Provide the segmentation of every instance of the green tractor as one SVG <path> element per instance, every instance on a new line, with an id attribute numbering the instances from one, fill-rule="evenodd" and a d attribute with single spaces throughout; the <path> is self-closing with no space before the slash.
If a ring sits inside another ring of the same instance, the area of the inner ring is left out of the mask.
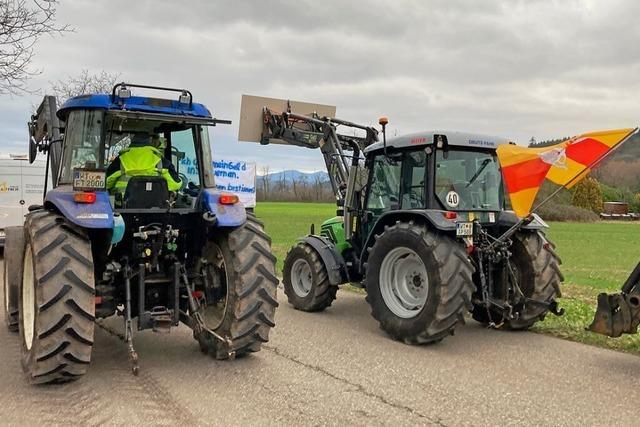
<path id="1" fill-rule="evenodd" d="M 501 173 L 496 153 L 498 145 L 511 143 L 505 139 L 460 132 L 437 131 L 423 132 L 387 139 L 385 135 L 386 118 L 380 118 L 383 140 L 378 141 L 378 131 L 374 128 L 320 115 L 316 112 L 327 107 L 298 103 L 306 107 L 305 114 L 293 113 L 290 101 L 278 113 L 267 97 L 262 112 L 261 144 L 282 143 L 321 150 L 336 197 L 338 207 L 337 216 L 324 222 L 318 236 L 313 229 L 290 249 L 284 262 L 283 283 L 288 300 L 296 309 L 311 312 L 321 311 L 333 304 L 339 285 L 350 284 L 364 288 L 374 317 L 391 337 L 409 344 L 435 343 L 452 334 L 468 311 L 476 321 L 491 327 L 518 330 L 527 329 L 550 312 L 560 315 L 555 299 L 560 296 L 560 284 L 563 280 L 554 246 L 542 233 L 546 225 L 536 214 L 522 222 L 506 206 Z M 243 111 L 263 98 L 250 97 L 253 102 L 243 99 Z M 248 125 L 242 122 L 249 114 L 241 116 L 241 134 Z M 338 133 L 338 126 L 349 131 Z"/>

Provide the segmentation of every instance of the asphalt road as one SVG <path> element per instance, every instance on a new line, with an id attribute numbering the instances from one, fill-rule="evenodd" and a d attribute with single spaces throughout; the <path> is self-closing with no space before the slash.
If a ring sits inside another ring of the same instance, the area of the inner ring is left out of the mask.
<path id="1" fill-rule="evenodd" d="M 116 338 L 97 328 L 92 365 L 87 375 L 75 383 L 52 386 L 28 386 L 23 379 L 19 359 L 19 338 L 0 325 L 0 425 L 139 425 L 143 424 L 166 425 L 445 425 L 638 425 L 640 358 L 531 333 L 514 333 L 486 330 L 472 321 L 437 346 L 410 347 L 387 338 L 370 315 L 364 296 L 340 290 L 336 303 L 324 313 L 311 314 L 294 311 L 279 293 L 281 304 L 276 317 L 277 325 L 262 352 L 236 361 L 218 362 L 201 353 L 188 328 L 181 327 L 164 336 L 145 331 L 134 337 L 141 364 L 140 377 L 131 376 L 124 345 Z M 118 318 L 110 324 L 122 328 Z"/>

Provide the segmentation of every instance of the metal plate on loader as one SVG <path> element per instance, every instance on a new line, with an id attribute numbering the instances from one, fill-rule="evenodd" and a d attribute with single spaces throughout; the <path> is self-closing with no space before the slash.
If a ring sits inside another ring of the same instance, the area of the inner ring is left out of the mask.
<path id="1" fill-rule="evenodd" d="M 266 107 L 275 112 L 280 113 L 287 110 L 287 100 L 246 95 L 242 95 L 238 139 L 239 141 L 260 143 L 263 127 L 263 107 Z M 315 112 L 320 116 L 335 117 L 336 107 L 334 106 L 289 100 L 292 113 L 303 115 L 309 115 Z M 269 143 L 277 143 L 288 144 L 283 140 L 273 140 Z"/>
<path id="2" fill-rule="evenodd" d="M 472 236 L 473 234 L 473 222 L 457 222 L 456 225 L 456 236 L 461 237 Z"/>

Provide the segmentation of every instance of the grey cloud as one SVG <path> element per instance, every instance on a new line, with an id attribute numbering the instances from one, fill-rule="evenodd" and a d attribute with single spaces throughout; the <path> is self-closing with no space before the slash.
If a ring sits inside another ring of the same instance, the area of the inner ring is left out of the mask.
<path id="1" fill-rule="evenodd" d="M 430 128 L 462 129 L 507 136 L 525 142 L 533 135 L 540 140 L 600 128 L 636 125 L 640 62 L 640 27 L 636 25 L 640 3 L 633 1 L 499 1 L 485 2 L 457 0 L 417 1 L 188 1 L 105 1 L 67 1 L 60 6 L 58 18 L 75 26 L 78 32 L 61 38 L 43 39 L 38 48 L 37 64 L 45 73 L 33 81 L 33 88 L 47 88 L 47 82 L 77 73 L 79 69 L 118 71 L 128 80 L 188 88 L 219 117 L 234 119 L 234 126 L 216 129 L 213 146 L 222 156 L 238 155 L 270 163 L 273 169 L 302 165 L 306 169 L 323 168 L 319 153 L 283 147 L 263 147 L 235 142 L 241 93 L 305 100 L 337 105 L 340 117 L 373 125 L 381 113 L 391 117 L 391 131 L 401 133 Z M 0 101 L 0 149 L 23 144 L 24 123 L 37 96 Z"/>

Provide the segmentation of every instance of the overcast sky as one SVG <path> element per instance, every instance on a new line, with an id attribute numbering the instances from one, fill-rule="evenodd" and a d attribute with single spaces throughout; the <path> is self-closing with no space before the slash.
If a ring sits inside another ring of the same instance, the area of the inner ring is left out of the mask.
<path id="1" fill-rule="evenodd" d="M 316 170 L 324 168 L 319 152 L 300 148 L 269 146 L 236 142 L 241 93 L 337 105 L 337 117 L 372 125 L 381 114 L 390 117 L 390 132 L 400 134 L 429 129 L 465 130 L 508 137 L 525 144 L 532 136 L 539 140 L 581 133 L 589 130 L 635 126 L 640 123 L 639 104 L 640 74 L 640 1 L 516 1 L 512 0 L 494 1 L 345 1 L 341 0 L 241 1 L 83 1 L 61 0 L 57 22 L 75 27 L 75 33 L 39 40 L 34 66 L 43 73 L 29 83 L 32 89 L 47 90 L 50 81 L 78 74 L 79 70 L 119 72 L 125 81 L 187 88 L 219 118 L 232 119 L 234 125 L 212 129 L 214 157 L 255 161 L 274 170 L 290 169 Z M 26 124 L 32 104 L 39 104 L 39 96 L 0 97 L 0 152 L 26 152 Z"/>

